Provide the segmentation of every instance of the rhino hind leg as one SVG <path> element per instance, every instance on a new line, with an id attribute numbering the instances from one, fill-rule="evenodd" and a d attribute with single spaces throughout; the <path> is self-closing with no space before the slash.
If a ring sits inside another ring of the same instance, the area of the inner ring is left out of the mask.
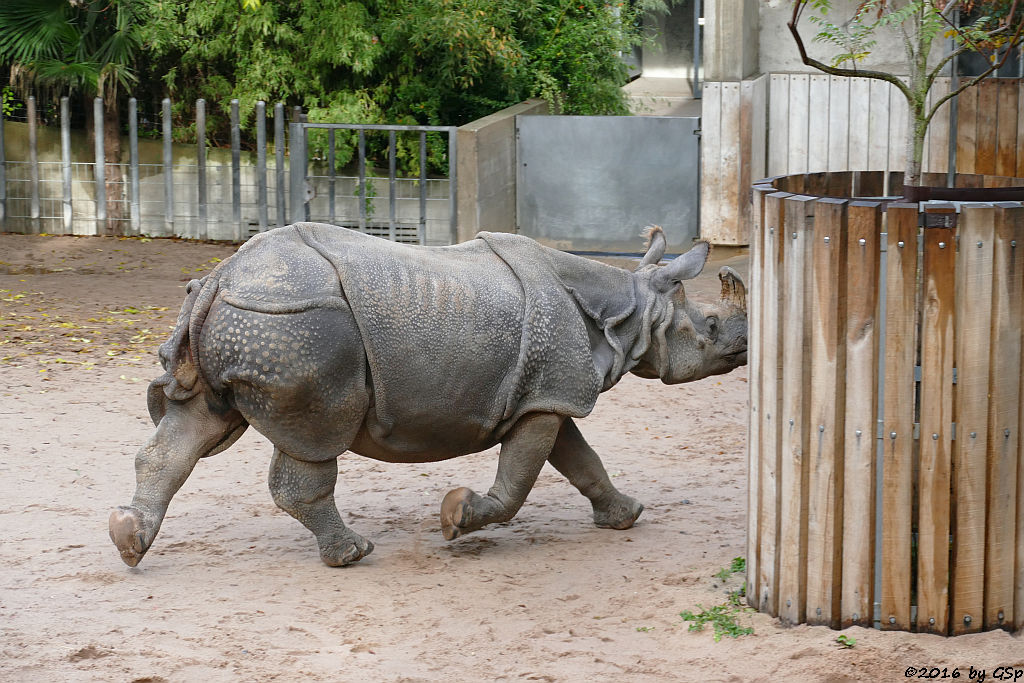
<path id="1" fill-rule="evenodd" d="M 372 552 L 374 547 L 372 543 L 347 527 L 342 520 L 334 499 L 334 492 L 338 474 L 336 458 L 315 462 L 299 460 L 275 447 L 270 469 L 269 486 L 274 502 L 313 533 L 318 543 L 321 558 L 328 566 L 343 566 L 356 562 Z"/>
<path id="2" fill-rule="evenodd" d="M 629 529 L 645 508 L 640 502 L 618 491 L 612 483 L 599 457 L 586 441 L 573 421 L 567 418 L 563 424 L 548 461 L 584 495 L 592 502 L 594 523 L 599 527 L 617 529 Z"/>
<path id="3" fill-rule="evenodd" d="M 185 401 L 167 401 L 164 412 L 155 432 L 139 451 L 135 458 L 136 488 L 131 505 L 116 508 L 109 517 L 109 535 L 125 563 L 133 567 L 139 563 L 155 539 L 172 498 L 184 483 L 200 458 L 207 456 L 240 435 L 247 424 L 235 409 L 220 413 L 211 410 L 204 395 L 201 393 Z"/>
<path id="4" fill-rule="evenodd" d="M 448 540 L 467 534 L 489 524 L 508 521 L 518 512 L 533 486 L 554 444 L 563 417 L 548 413 L 534 413 L 523 416 L 502 440 L 497 474 L 494 484 L 486 495 L 482 496 L 465 487 L 452 490 L 443 498 L 440 515 L 443 535 Z"/>

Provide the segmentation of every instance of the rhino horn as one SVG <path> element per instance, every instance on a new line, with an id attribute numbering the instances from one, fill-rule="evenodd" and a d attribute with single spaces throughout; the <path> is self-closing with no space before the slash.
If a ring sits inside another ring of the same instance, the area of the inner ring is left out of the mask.
<path id="1" fill-rule="evenodd" d="M 727 266 L 723 266 L 720 270 L 718 275 L 722 284 L 721 297 L 722 299 L 731 303 L 742 310 L 746 310 L 746 291 L 744 283 L 735 270 Z"/>
<path id="2" fill-rule="evenodd" d="M 646 239 L 647 252 L 643 258 L 639 267 L 659 263 L 663 256 L 667 245 L 667 241 L 663 229 L 659 226 L 649 226 L 644 230 L 643 235 Z"/>
<path id="3" fill-rule="evenodd" d="M 686 253 L 674 259 L 659 270 L 652 278 L 652 282 L 659 291 L 667 292 L 674 289 L 685 280 L 695 278 L 702 271 L 710 252 L 710 244 L 705 241 L 700 241 Z"/>

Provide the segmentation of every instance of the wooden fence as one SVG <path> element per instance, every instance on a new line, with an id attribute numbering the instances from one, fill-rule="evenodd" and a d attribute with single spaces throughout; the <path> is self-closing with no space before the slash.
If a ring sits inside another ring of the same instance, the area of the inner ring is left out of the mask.
<path id="1" fill-rule="evenodd" d="M 881 185 L 881 175 L 844 173 L 784 178 L 755 187 L 751 236 L 749 502 L 747 591 L 750 604 L 787 622 L 845 627 L 853 624 L 951 635 L 997 628 L 1024 628 L 1024 498 L 1024 406 L 1021 401 L 1024 280 L 1024 206 L 1016 201 L 991 204 L 897 204 L 804 195 L 809 189 Z"/>
<path id="2" fill-rule="evenodd" d="M 703 83 L 702 146 L 702 236 L 721 244 L 747 244 L 749 183 L 760 177 L 853 170 L 901 171 L 905 168 L 906 102 L 902 94 L 888 83 L 862 78 L 846 78 L 812 74 L 772 73 L 741 82 L 707 82 Z M 944 185 L 949 163 L 949 139 L 956 126 L 955 168 L 958 173 L 1024 177 L 1024 90 L 1021 79 L 988 79 L 958 96 L 956 121 L 951 121 L 951 104 L 944 104 L 931 123 L 925 145 L 923 171 L 935 173 L 933 185 Z M 949 91 L 950 78 L 938 78 L 928 96 L 931 103 Z"/>

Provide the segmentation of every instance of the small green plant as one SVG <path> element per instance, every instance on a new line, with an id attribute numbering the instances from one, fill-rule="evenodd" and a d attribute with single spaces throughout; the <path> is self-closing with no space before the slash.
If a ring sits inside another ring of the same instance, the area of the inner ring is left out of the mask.
<path id="1" fill-rule="evenodd" d="M 0 90 L 0 111 L 2 111 L 3 118 L 8 118 L 13 114 L 16 107 L 13 89 L 9 86 L 5 86 L 1 92 Z"/>
<path id="2" fill-rule="evenodd" d="M 732 574 L 745 572 L 746 567 L 745 558 L 741 557 L 736 557 L 731 562 L 729 567 L 723 568 L 713 576 L 717 578 L 723 582 L 727 581 Z"/>
<path id="3" fill-rule="evenodd" d="M 639 626 L 635 628 L 639 632 L 649 632 L 654 630 L 654 627 L 648 626 Z"/>
<path id="4" fill-rule="evenodd" d="M 845 634 L 840 634 L 836 639 L 837 644 L 841 647 L 846 649 L 850 649 L 854 647 L 857 640 Z"/>
<path id="5" fill-rule="evenodd" d="M 689 610 L 685 611 L 680 614 L 684 621 L 694 622 L 687 627 L 690 632 L 703 631 L 706 624 L 711 624 L 714 629 L 714 642 L 719 642 L 724 635 L 734 638 L 744 635 L 750 635 L 754 633 L 754 628 L 747 626 L 741 626 L 737 620 L 738 616 L 748 610 L 740 608 L 734 604 L 727 603 L 714 606 L 705 610 L 701 604 L 696 605 L 702 612 L 696 613 Z"/>

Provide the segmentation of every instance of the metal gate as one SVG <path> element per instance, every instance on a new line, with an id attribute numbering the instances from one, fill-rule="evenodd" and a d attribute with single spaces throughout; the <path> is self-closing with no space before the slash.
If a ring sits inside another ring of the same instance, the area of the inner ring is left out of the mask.
<path id="1" fill-rule="evenodd" d="M 641 247 L 638 236 L 645 226 L 655 224 L 665 228 L 671 253 L 686 251 L 699 231 L 699 117 L 655 117 L 517 116 L 517 230 L 554 248 L 576 251 L 634 253 Z"/>

